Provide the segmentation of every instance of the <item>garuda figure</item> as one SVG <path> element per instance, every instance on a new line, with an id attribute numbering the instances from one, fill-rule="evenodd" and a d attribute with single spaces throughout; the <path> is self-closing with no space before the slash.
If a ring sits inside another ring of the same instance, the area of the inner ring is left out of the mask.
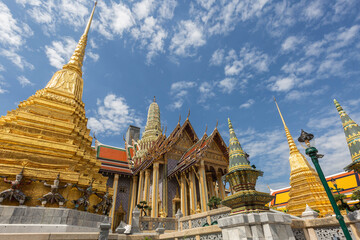
<path id="1" fill-rule="evenodd" d="M 74 187 L 76 187 L 79 191 L 83 193 L 83 194 L 79 199 L 71 201 L 75 204 L 75 209 L 77 209 L 81 206 L 83 205 L 84 206 L 84 210 L 87 211 L 90 203 L 89 201 L 89 197 L 95 192 L 92 190 L 92 186 L 94 179 L 93 179 L 90 184 L 86 189 L 79 188 L 75 183 L 73 186 Z"/>
<path id="2" fill-rule="evenodd" d="M 102 196 L 96 192 L 95 195 L 102 199 L 99 203 L 93 206 L 94 209 L 97 214 L 99 210 L 101 210 L 103 215 L 107 215 L 109 212 L 111 208 L 112 204 L 112 199 L 109 195 L 108 191 Z"/>
<path id="3" fill-rule="evenodd" d="M 65 188 L 70 184 L 66 184 L 62 186 L 59 185 L 60 181 L 59 182 L 60 175 L 59 173 L 57 177 L 54 181 L 53 185 L 45 183 L 47 182 L 45 180 L 44 182 L 44 186 L 52 188 L 51 189 L 51 191 L 44 195 L 39 200 L 41 201 L 42 205 L 43 206 L 45 206 L 49 201 L 52 205 L 55 202 L 59 204 L 60 207 L 62 207 L 66 201 L 66 199 L 57 191 L 60 189 Z"/>
<path id="4" fill-rule="evenodd" d="M 13 181 L 7 180 L 7 177 L 4 177 L 4 182 L 10 184 L 11 184 L 11 188 L 3 191 L 0 194 L 0 205 L 5 199 L 9 199 L 10 201 L 14 198 L 15 200 L 19 202 L 20 205 L 23 205 L 27 197 L 21 190 L 21 186 L 26 184 L 26 185 L 31 183 L 34 180 L 30 180 L 26 181 L 24 179 L 23 173 L 23 169 L 18 175 L 17 173 L 15 180 Z"/>

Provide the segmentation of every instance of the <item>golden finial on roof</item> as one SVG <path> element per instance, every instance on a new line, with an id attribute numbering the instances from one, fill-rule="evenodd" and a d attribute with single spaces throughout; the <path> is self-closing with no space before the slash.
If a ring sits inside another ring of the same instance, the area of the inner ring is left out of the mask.
<path id="1" fill-rule="evenodd" d="M 181 117 L 181 113 L 179 116 L 178 125 L 180 125 Z"/>
<path id="2" fill-rule="evenodd" d="M 229 129 L 233 129 L 233 128 L 230 118 L 228 118 L 228 121 Z"/>
<path id="3" fill-rule="evenodd" d="M 204 135 L 207 134 L 208 125 L 206 123 L 206 128 L 204 134 Z"/>
<path id="4" fill-rule="evenodd" d="M 153 102 L 156 102 L 156 97 L 154 95 L 153 99 Z"/>
<path id="5" fill-rule="evenodd" d="M 190 113 L 190 108 L 188 111 L 187 119 L 189 119 Z"/>
<path id="6" fill-rule="evenodd" d="M 217 120 L 215 129 L 217 129 L 218 125 L 218 118 Z"/>
<path id="7" fill-rule="evenodd" d="M 290 154 L 294 153 L 295 152 L 299 152 L 299 150 L 298 150 L 294 141 L 286 124 L 280 110 L 276 100 L 274 96 L 274 100 L 280 116 L 283 123 L 286 134 L 287 139 L 290 150 Z"/>
<path id="8" fill-rule="evenodd" d="M 68 63 L 62 67 L 64 68 L 62 69 L 70 69 L 74 70 L 80 74 L 81 77 L 82 75 L 82 66 L 85 53 L 85 50 L 87 42 L 87 36 L 90 28 L 94 13 L 96 5 L 97 5 L 97 1 L 95 1 L 93 9 L 84 32 L 80 39 L 76 48 Z"/>

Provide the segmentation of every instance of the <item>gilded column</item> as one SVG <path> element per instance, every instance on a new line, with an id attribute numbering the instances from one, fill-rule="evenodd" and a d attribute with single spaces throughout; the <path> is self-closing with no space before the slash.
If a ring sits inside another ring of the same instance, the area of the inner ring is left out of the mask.
<path id="1" fill-rule="evenodd" d="M 111 220 L 112 218 L 111 224 L 111 228 L 113 232 L 117 226 L 114 226 L 115 222 L 116 203 L 117 199 L 118 189 L 119 175 L 117 174 L 115 174 L 113 183 L 113 187 L 114 191 L 112 204 L 111 213 Z"/>
<path id="2" fill-rule="evenodd" d="M 150 181 L 150 169 L 146 169 L 145 172 L 144 192 L 143 201 L 147 201 L 145 202 L 149 203 L 149 197 L 150 183 L 149 185 Z"/>
<path id="3" fill-rule="evenodd" d="M 208 204 L 208 196 L 207 189 L 206 178 L 204 162 L 203 159 L 200 163 L 199 169 L 198 172 L 200 180 L 199 181 L 200 200 L 201 208 L 202 212 L 207 211 L 208 209 L 207 202 Z"/>
<path id="4" fill-rule="evenodd" d="M 210 197 L 215 196 L 214 186 L 213 181 L 212 174 L 211 172 L 207 172 L 206 175 L 208 187 L 209 193 L 209 198 L 212 198 Z"/>
<path id="5" fill-rule="evenodd" d="M 158 205 L 159 179 L 159 162 L 158 164 L 157 162 L 153 164 L 153 172 L 152 191 L 152 204 L 151 217 L 158 217 Z"/>
<path id="6" fill-rule="evenodd" d="M 217 174 L 218 188 L 219 193 L 218 196 L 223 200 L 225 197 L 225 189 L 222 179 L 222 175 L 219 171 Z"/>
<path id="7" fill-rule="evenodd" d="M 131 226 L 132 218 L 132 213 L 136 203 L 137 184 L 138 176 L 133 176 L 133 180 L 131 196 L 130 207 L 129 219 L 129 223 Z"/>
<path id="8" fill-rule="evenodd" d="M 189 188 L 190 198 L 190 214 L 194 214 L 196 213 L 197 205 L 197 199 L 196 186 L 195 175 L 193 171 L 192 170 L 189 174 L 189 180 L 190 184 Z"/>
<path id="9" fill-rule="evenodd" d="M 140 171 L 139 185 L 138 189 L 137 202 L 139 205 L 140 201 L 142 201 L 142 197 L 144 188 L 144 171 Z"/>
<path id="10" fill-rule="evenodd" d="M 181 183 L 181 191 L 180 195 L 181 205 L 181 211 L 183 214 L 183 216 L 187 216 L 187 196 L 186 181 L 184 173 L 182 173 L 181 176 L 180 185 Z"/>

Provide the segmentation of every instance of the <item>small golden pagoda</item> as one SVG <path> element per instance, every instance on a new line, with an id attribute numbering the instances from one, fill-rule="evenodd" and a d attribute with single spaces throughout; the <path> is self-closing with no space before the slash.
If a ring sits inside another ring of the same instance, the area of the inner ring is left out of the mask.
<path id="1" fill-rule="evenodd" d="M 305 209 L 307 204 L 313 209 L 319 210 L 321 215 L 325 216 L 327 214 L 334 214 L 329 200 L 319 178 L 317 173 L 315 171 L 310 165 L 306 158 L 299 151 L 294 141 L 284 120 L 278 105 L 276 101 L 275 101 L 278 111 L 283 123 L 286 135 L 290 150 L 290 155 L 289 159 L 291 171 L 290 176 L 290 186 L 291 186 L 289 194 L 290 199 L 289 199 L 287 207 L 288 213 L 296 216 L 300 216 Z"/>
<path id="2" fill-rule="evenodd" d="M 60 182 L 74 184 L 83 189 L 92 183 L 93 189 L 101 193 L 105 193 L 107 179 L 98 173 L 101 165 L 100 161 L 96 159 L 95 150 L 91 148 L 92 138 L 88 129 L 84 106 L 82 99 L 83 88 L 82 67 L 88 35 L 96 4 L 95 4 L 88 23 L 69 62 L 60 70 L 55 73 L 44 89 L 38 90 L 35 94 L 19 104 L 18 108 L 9 112 L 0 118 L 0 176 L 12 179 L 22 171 L 24 178 L 28 180 L 22 187 L 24 194 L 30 198 L 24 204 L 30 206 L 40 205 L 39 199 L 50 190 L 40 181 L 54 181 L 59 174 Z M 60 191 L 67 200 L 66 207 L 74 207 L 70 200 L 77 200 L 83 192 L 69 186 Z M 11 187 L 0 178 L 0 192 Z M 90 206 L 100 201 L 98 197 L 93 194 L 90 198 Z M 4 204 L 16 204 L 12 202 L 4 202 Z M 114 192 L 110 189 L 110 195 Z"/>

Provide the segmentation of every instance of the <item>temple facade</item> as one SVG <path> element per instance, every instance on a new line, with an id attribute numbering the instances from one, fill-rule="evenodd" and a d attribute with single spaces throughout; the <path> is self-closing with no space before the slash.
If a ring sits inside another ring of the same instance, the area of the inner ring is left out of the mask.
<path id="1" fill-rule="evenodd" d="M 320 214 L 324 216 L 328 214 L 332 214 L 333 212 L 330 202 L 327 196 L 324 188 L 320 180 L 318 175 L 308 162 L 304 155 L 300 153 L 295 143 L 285 122 L 278 105 L 275 100 L 275 103 L 282 121 L 283 123 L 290 151 L 290 155 L 289 159 L 291 171 L 290 174 L 290 184 L 289 199 L 287 205 L 288 213 L 299 217 L 306 208 L 306 204 L 312 208 L 318 210 Z"/>
<path id="2" fill-rule="evenodd" d="M 182 125 L 180 120 L 168 137 L 161 127 L 160 116 L 160 109 L 155 100 L 149 105 L 147 122 L 140 141 L 131 140 L 131 143 L 125 142 L 125 148 L 117 148 L 104 145 L 96 141 L 97 158 L 102 162 L 101 172 L 110 177 L 109 183 L 114 183 L 116 195 L 116 208 L 115 215 L 124 221 L 131 223 L 132 211 L 136 205 L 144 201 L 150 207 L 146 212 L 147 216 L 156 217 L 173 217 L 179 208 L 185 216 L 209 210 L 208 199 L 214 196 L 224 199 L 226 194 L 222 176 L 227 173 L 229 159 L 227 147 L 216 127 L 209 135 L 206 130 L 201 138 L 198 137 L 191 124 L 188 116 Z"/>

